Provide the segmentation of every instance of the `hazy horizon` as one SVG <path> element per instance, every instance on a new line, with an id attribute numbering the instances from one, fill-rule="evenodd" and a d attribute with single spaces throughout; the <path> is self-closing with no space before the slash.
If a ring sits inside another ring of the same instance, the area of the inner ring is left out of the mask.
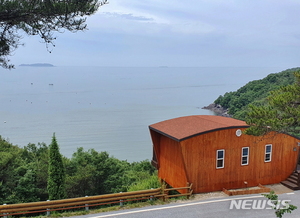
<path id="1" fill-rule="evenodd" d="M 73 33 L 66 31 L 60 34 L 54 33 L 57 38 L 55 45 L 50 54 L 38 36 L 29 37 L 24 35 L 21 42 L 26 44 L 16 49 L 10 58 L 12 63 L 17 66 L 23 63 L 51 63 L 57 66 L 99 66 L 122 67 L 156 67 L 160 66 L 177 67 L 277 67 L 284 69 L 297 67 L 299 63 L 298 47 L 300 43 L 300 30 L 298 26 L 298 15 L 300 11 L 300 2 L 293 0 L 280 1 L 276 0 L 258 1 L 260 0 L 246 1 L 197 0 L 164 2 L 156 0 L 150 1 L 143 1 L 133 0 L 129 2 L 124 0 L 117 0 L 101 7 L 97 13 L 87 18 L 88 31 Z"/>

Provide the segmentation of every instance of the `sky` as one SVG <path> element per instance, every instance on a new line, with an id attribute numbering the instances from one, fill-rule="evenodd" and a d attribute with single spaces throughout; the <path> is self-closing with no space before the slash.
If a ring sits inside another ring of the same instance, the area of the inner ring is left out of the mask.
<path id="1" fill-rule="evenodd" d="M 174 0 L 170 1 L 152 0 L 109 0 L 109 4 L 100 7 L 97 13 L 87 18 L 88 31 L 73 33 L 67 32 L 55 34 L 57 38 L 55 47 L 50 54 L 44 45 L 38 37 L 24 35 L 22 41 L 25 45 L 17 49 L 9 59 L 14 65 L 36 63 L 49 63 L 59 66 L 105 66 L 128 67 L 155 67 L 159 66 L 180 67 L 281 67 L 285 69 L 299 66 L 299 59 L 300 31 L 299 24 L 300 0 L 188 0 L 184 1 Z"/>

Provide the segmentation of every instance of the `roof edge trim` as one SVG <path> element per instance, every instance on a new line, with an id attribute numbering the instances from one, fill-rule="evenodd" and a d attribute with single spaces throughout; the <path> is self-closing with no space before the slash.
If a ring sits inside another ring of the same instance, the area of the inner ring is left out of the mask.
<path id="1" fill-rule="evenodd" d="M 176 141 L 179 142 L 180 140 L 170 135 L 156 129 L 150 126 L 149 125 L 149 129 L 161 134 L 162 135 L 163 135 Z"/>
<path id="2" fill-rule="evenodd" d="M 149 125 L 149 129 L 161 134 L 178 142 L 180 142 L 193 137 L 204 134 L 211 132 L 222 130 L 228 129 L 241 128 L 248 128 L 249 126 L 250 125 L 246 125 L 242 126 L 234 126 L 218 128 L 202 132 L 191 135 L 180 139 L 174 137 L 168 134 L 166 134 L 166 133 L 156 129 L 150 126 Z"/>

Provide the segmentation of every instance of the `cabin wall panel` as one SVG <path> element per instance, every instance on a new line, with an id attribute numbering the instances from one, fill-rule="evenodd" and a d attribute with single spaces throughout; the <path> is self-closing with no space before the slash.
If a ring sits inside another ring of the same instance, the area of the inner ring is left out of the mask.
<path id="1" fill-rule="evenodd" d="M 161 136 L 160 138 L 159 155 L 160 153 L 159 160 L 159 177 L 167 182 L 167 183 L 173 187 L 184 187 L 186 186 L 188 181 L 187 178 L 183 161 L 181 149 L 178 142 L 175 141 L 165 136 Z M 184 193 L 185 190 L 180 191 Z"/>
<path id="2" fill-rule="evenodd" d="M 296 138 L 283 134 L 269 134 L 268 136 L 260 137 L 245 135 L 238 137 L 235 133 L 237 129 L 225 129 L 196 136 L 180 142 L 182 153 L 186 168 L 188 178 L 193 184 L 194 193 L 222 190 L 224 188 L 229 189 L 256 186 L 260 183 L 264 185 L 276 183 L 286 179 L 292 172 L 296 164 L 298 151 L 297 140 Z M 225 149 L 225 160 L 223 169 L 216 169 L 216 151 L 220 149 Z M 249 164 L 244 166 L 241 165 L 242 147 L 249 147 Z M 265 144 L 272 144 L 272 158 L 271 162 L 264 162 L 265 148 Z M 296 151 L 293 150 L 295 147 Z"/>

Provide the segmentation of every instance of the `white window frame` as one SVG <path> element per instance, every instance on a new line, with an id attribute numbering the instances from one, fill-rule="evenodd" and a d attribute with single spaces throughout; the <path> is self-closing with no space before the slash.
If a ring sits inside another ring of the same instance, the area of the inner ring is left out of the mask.
<path id="1" fill-rule="evenodd" d="M 271 162 L 272 158 L 272 144 L 267 144 L 266 146 L 265 144 L 265 149 L 264 162 Z M 270 152 L 267 152 L 267 148 L 269 145 L 271 149 L 270 148 Z M 269 158 L 267 158 L 267 155 L 269 155 Z"/>
<path id="2" fill-rule="evenodd" d="M 242 147 L 241 161 L 241 165 L 244 165 L 242 166 L 247 165 L 249 164 L 249 151 L 250 151 L 249 147 Z M 247 149 L 247 155 L 244 155 L 244 151 L 243 153 L 244 149 Z M 246 163 L 243 163 L 243 160 L 246 156 Z"/>
<path id="3" fill-rule="evenodd" d="M 225 168 L 224 167 L 225 163 L 224 165 L 225 160 L 224 162 L 225 158 L 225 149 L 220 149 L 216 151 L 216 168 L 219 169 Z M 218 158 L 218 153 L 219 151 L 223 151 L 223 157 L 222 158 Z M 218 167 L 218 161 L 219 161 L 222 160 L 222 166 L 220 167 Z"/>

